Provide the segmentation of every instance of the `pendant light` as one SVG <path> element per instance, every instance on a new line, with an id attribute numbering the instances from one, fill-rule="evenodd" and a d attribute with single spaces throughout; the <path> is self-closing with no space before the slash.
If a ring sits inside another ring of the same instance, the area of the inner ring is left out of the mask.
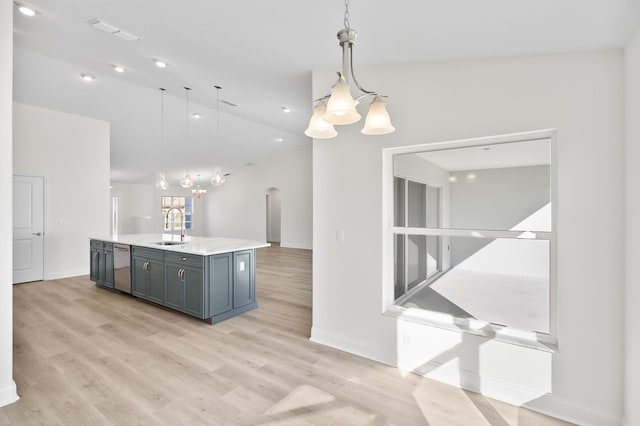
<path id="1" fill-rule="evenodd" d="M 214 175 L 210 182 L 215 186 L 218 186 L 223 184 L 226 180 L 225 176 L 221 172 L 219 166 L 216 166 Z M 217 107 L 216 112 L 216 142 L 219 142 L 219 127 L 220 129 L 219 120 L 219 93 L 222 88 L 216 84 L 215 87 L 217 91 L 216 103 Z"/>
<path id="2" fill-rule="evenodd" d="M 198 173 L 196 180 L 196 189 L 193 189 L 191 190 L 192 194 L 198 198 L 200 198 L 207 193 L 207 190 L 200 187 L 199 183 L 199 179 L 200 175 Z"/>
<path id="3" fill-rule="evenodd" d="M 189 141 L 189 91 L 192 90 L 188 87 L 184 87 L 186 94 L 186 104 L 187 108 L 186 115 L 186 139 L 185 141 L 187 145 Z M 188 169 L 185 176 L 180 182 L 180 185 L 185 188 L 190 188 L 194 186 L 194 180 L 190 176 Z"/>
<path id="4" fill-rule="evenodd" d="M 211 183 L 216 186 L 222 185 L 226 182 L 226 178 L 221 172 L 219 167 L 216 167 L 214 176 L 211 180 Z"/>
<path id="5" fill-rule="evenodd" d="M 396 130 L 392 125 L 383 100 L 386 96 L 379 93 L 363 89 L 356 79 L 353 68 L 353 49 L 354 41 L 357 35 L 356 31 L 350 28 L 349 15 L 349 0 L 345 0 L 344 28 L 338 32 L 337 36 L 343 51 L 342 64 L 342 71 L 338 73 L 338 78 L 331 90 L 330 94 L 318 100 L 305 135 L 320 139 L 332 138 L 338 135 L 332 125 L 347 125 L 359 121 L 361 117 L 356 108 L 360 100 L 369 96 L 373 98 L 366 118 L 364 127 L 360 132 L 366 135 L 378 135 L 391 133 Z M 352 97 L 349 83 L 350 79 L 362 94 L 355 99 Z"/>
<path id="6" fill-rule="evenodd" d="M 161 95 L 161 149 L 163 150 L 165 149 L 164 144 L 164 95 L 165 89 L 160 87 Z M 169 188 L 169 184 L 165 177 L 165 175 L 161 173 L 159 179 L 156 180 L 155 186 L 159 189 L 166 190 Z"/>

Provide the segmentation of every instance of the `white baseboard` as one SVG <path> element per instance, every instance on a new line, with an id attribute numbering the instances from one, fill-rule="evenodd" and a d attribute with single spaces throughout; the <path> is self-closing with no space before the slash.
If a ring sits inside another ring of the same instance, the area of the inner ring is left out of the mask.
<path id="1" fill-rule="evenodd" d="M 44 279 L 47 280 L 54 280 L 59 279 L 79 276 L 84 275 L 88 275 L 90 271 L 82 269 L 84 270 L 59 271 L 56 271 L 45 274 Z"/>
<path id="2" fill-rule="evenodd" d="M 0 388 L 0 407 L 16 402 L 19 398 L 17 392 L 17 388 L 15 383 L 12 379 L 10 383 L 7 387 Z"/>
<path id="3" fill-rule="evenodd" d="M 518 406 L 522 406 L 533 411 L 573 423 L 586 426 L 618 426 L 622 424 L 622 419 L 619 415 L 599 411 L 591 407 L 548 393 L 544 390 L 531 389 L 512 383 L 462 370 L 447 369 L 436 363 L 429 363 L 424 365 L 418 370 L 414 370 L 415 373 L 444 383 Z M 337 349 L 392 366 L 398 367 L 396 353 L 388 350 L 382 350 L 369 342 L 338 334 L 312 327 L 310 341 Z M 392 344 L 389 349 L 394 349 Z"/>
<path id="4" fill-rule="evenodd" d="M 587 406 L 568 399 L 551 394 L 547 394 L 535 400 L 528 402 L 522 405 L 531 410 L 567 421 L 573 423 L 585 426 L 618 426 L 623 424 L 622 418 L 618 415 L 597 410 L 590 406 Z"/>
<path id="5" fill-rule="evenodd" d="M 350 337 L 328 332 L 318 329 L 318 327 L 312 326 L 310 341 L 334 348 L 343 351 L 350 353 L 388 365 L 396 366 L 396 354 L 385 351 L 373 345 L 368 342 Z"/>
<path id="6" fill-rule="evenodd" d="M 288 248 L 301 249 L 312 250 L 312 245 L 307 244 L 303 243 L 296 243 L 282 242 L 281 241 L 280 246 L 284 248 Z"/>

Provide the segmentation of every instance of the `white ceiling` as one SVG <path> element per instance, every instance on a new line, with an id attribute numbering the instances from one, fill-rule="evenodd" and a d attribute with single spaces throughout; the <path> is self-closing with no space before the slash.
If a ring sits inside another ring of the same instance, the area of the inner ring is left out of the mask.
<path id="1" fill-rule="evenodd" d="M 14 96 L 16 101 L 111 121 L 111 165 L 113 181 L 153 183 L 153 175 L 161 171 L 175 184 L 187 169 L 206 178 L 210 177 L 216 164 L 232 174 L 243 172 L 248 162 L 258 163 L 311 142 L 303 133 L 312 109 L 311 70 L 340 69 L 341 53 L 335 35 L 343 26 L 344 1 L 336 0 L 159 1 L 87 0 L 26 0 L 22 3 L 38 11 L 32 19 L 14 11 Z M 640 0 L 448 0 L 405 0 L 396 2 L 377 0 L 352 0 L 350 7 L 350 22 L 359 34 L 354 53 L 355 67 L 418 63 L 473 58 L 591 50 L 623 47 L 640 20 Z M 96 17 L 141 37 L 140 41 L 125 41 L 91 27 L 88 22 Z M 220 105 L 220 138 L 216 137 L 216 84 L 223 87 L 219 97 L 239 106 Z M 201 120 L 189 119 L 189 137 L 187 141 L 187 110 L 184 86 L 191 87 L 189 111 L 203 113 Z M 162 142 L 159 86 L 165 88 L 165 138 Z M 171 65 L 162 71 L 151 62 L 154 57 L 165 60 Z M 91 73 L 98 78 L 90 84 L 79 78 L 80 73 Z M 115 64 L 124 66 L 128 71 L 119 75 L 111 68 Z M 281 106 L 291 107 L 291 114 L 283 114 Z"/>

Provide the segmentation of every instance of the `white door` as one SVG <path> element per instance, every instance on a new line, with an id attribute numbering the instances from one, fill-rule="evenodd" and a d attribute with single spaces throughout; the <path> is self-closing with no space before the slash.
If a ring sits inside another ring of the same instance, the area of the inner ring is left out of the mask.
<path id="1" fill-rule="evenodd" d="M 41 177 L 13 176 L 13 284 L 19 283 L 43 280 L 44 224 L 44 179 Z"/>

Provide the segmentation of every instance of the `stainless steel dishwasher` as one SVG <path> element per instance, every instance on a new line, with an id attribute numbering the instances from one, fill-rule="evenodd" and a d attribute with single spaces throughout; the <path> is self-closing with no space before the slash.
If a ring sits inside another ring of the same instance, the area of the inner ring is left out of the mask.
<path id="1" fill-rule="evenodd" d="M 130 260 L 130 246 L 121 244 L 113 244 L 114 256 L 114 283 L 115 289 L 128 293 L 131 293 L 131 283 Z"/>

